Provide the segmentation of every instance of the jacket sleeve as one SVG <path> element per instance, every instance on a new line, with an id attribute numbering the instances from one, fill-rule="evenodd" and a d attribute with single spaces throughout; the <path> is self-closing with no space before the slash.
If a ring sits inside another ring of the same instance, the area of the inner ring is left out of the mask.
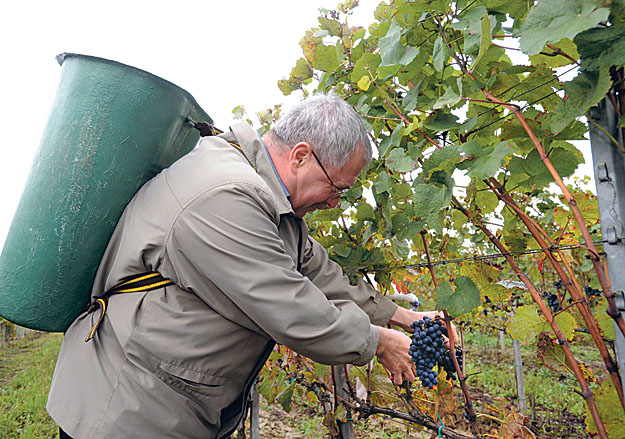
<path id="1" fill-rule="evenodd" d="M 195 294 L 208 305 L 215 300 L 229 300 L 268 335 L 278 342 L 316 361 L 329 364 L 350 363 L 360 365 L 365 364 L 374 356 L 379 340 L 379 329 L 372 325 L 367 315 L 353 302 L 342 300 L 331 302 L 312 282 L 297 271 L 295 261 L 287 253 L 270 207 L 275 204 L 270 194 L 254 183 L 227 183 L 207 191 L 183 208 L 174 223 L 167 241 L 166 251 L 178 285 Z M 221 295 L 222 299 L 216 299 L 215 294 Z"/>
<path id="2" fill-rule="evenodd" d="M 354 302 L 367 314 L 374 325 L 382 326 L 387 324 L 397 309 L 397 305 L 385 297 L 377 290 L 362 280 L 356 285 L 351 285 L 348 278 L 343 272 L 341 266 L 329 259 L 327 252 L 314 238 L 308 237 L 305 250 L 302 274 L 309 278 L 330 300 L 348 300 Z"/>

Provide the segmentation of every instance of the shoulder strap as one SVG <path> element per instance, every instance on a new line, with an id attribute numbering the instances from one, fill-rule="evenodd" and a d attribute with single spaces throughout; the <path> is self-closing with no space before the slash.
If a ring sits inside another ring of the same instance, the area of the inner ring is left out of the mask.
<path id="1" fill-rule="evenodd" d="M 87 336 L 84 342 L 87 342 L 93 339 L 104 317 L 108 307 L 108 298 L 114 294 L 118 294 L 136 292 L 146 292 L 161 288 L 173 284 L 171 280 L 163 277 L 159 272 L 147 272 L 134 275 L 121 281 L 102 295 L 95 298 L 95 299 L 86 312 L 90 313 L 99 308 L 101 309 L 101 314 Z"/>

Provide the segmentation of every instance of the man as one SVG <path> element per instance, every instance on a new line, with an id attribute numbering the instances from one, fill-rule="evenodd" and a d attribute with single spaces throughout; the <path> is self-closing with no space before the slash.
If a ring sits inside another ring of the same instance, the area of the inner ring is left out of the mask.
<path id="1" fill-rule="evenodd" d="M 353 108 L 335 95 L 318 95 L 297 105 L 262 139 L 246 124 L 235 124 L 228 134 L 203 138 L 196 149 L 147 183 L 129 203 L 113 234 L 98 271 L 92 293 L 94 300 L 124 280 L 143 273 L 158 273 L 173 283 L 151 291 L 110 295 L 100 311 L 83 313 L 68 330 L 60 353 L 48 401 L 48 411 L 66 434 L 75 439 L 98 438 L 227 438 L 239 423 L 251 384 L 277 342 L 324 364 L 365 364 L 375 356 L 392 373 L 396 383 L 415 379 L 415 370 L 408 354 L 410 338 L 401 332 L 383 327 L 389 322 L 408 331 L 413 320 L 437 313 L 415 313 L 396 306 L 364 282 L 353 287 L 321 246 L 309 237 L 302 217 L 312 209 L 337 206 L 340 194 L 354 184 L 359 173 L 372 156 L 365 128 Z"/>

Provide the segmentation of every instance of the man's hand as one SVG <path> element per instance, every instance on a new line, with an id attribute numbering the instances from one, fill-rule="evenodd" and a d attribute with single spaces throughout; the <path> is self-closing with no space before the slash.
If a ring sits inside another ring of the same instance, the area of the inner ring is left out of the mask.
<path id="1" fill-rule="evenodd" d="M 376 353 L 379 362 L 391 373 L 394 383 L 398 385 L 402 384 L 404 380 L 411 382 L 415 380 L 416 374 L 416 370 L 409 354 L 411 339 L 404 334 L 396 330 L 379 327 L 380 333 L 380 338 Z"/>
<path id="2" fill-rule="evenodd" d="M 438 311 L 420 312 L 414 312 L 404 308 L 398 307 L 395 313 L 389 322 L 392 325 L 396 325 L 408 332 L 415 332 L 410 326 L 415 320 L 421 320 L 426 316 L 427 316 L 433 319 L 438 315 L 442 319 L 444 318 L 443 313 Z M 458 337 L 455 326 L 451 323 L 451 332 L 448 337 L 449 339 L 446 344 L 450 343 L 454 346 L 458 344 Z"/>

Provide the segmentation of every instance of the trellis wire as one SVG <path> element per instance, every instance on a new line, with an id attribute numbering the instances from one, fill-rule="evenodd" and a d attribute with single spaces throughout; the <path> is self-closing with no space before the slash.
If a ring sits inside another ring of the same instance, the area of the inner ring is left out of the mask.
<path id="1" fill-rule="evenodd" d="M 404 265 L 381 267 L 371 269 L 370 272 L 374 272 L 391 271 L 400 269 L 415 268 L 426 268 L 431 265 L 433 266 L 460 263 L 467 261 L 488 260 L 504 257 L 510 255 L 517 256 L 540 253 L 547 250 L 552 252 L 559 250 L 566 250 L 583 247 L 586 244 L 580 243 L 577 244 L 555 245 L 549 247 L 518 251 L 514 251 L 474 256 L 470 257 L 444 260 L 432 261 L 431 264 L 425 263 L 408 264 Z M 594 244 L 601 245 L 608 240 L 602 240 L 600 241 L 593 241 Z"/>

